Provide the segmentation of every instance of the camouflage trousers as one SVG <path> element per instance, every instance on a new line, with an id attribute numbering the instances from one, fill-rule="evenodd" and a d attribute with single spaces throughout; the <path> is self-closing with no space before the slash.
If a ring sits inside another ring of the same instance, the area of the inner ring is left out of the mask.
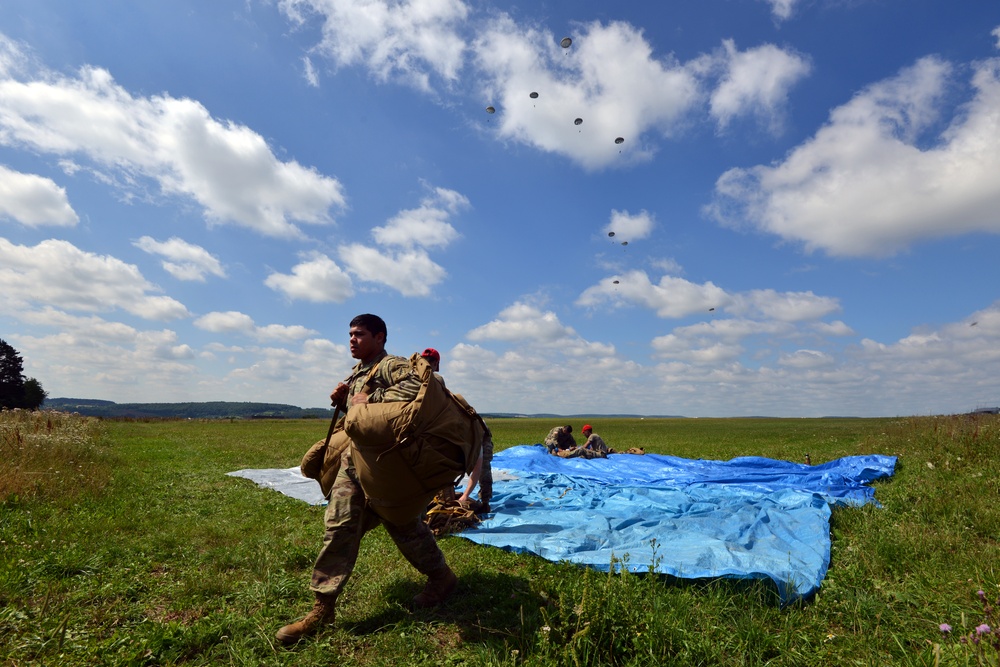
<path id="1" fill-rule="evenodd" d="M 482 442 L 482 462 L 481 472 L 479 480 L 479 500 L 484 503 L 489 503 L 493 495 L 493 478 L 491 462 L 493 457 L 493 442 L 491 436 L 487 433 Z"/>
<path id="2" fill-rule="evenodd" d="M 361 540 L 368 531 L 383 523 L 382 519 L 368 506 L 367 499 L 358 481 L 349 450 L 342 454 L 341 468 L 334 483 L 324 517 L 325 527 L 323 546 L 315 562 L 310 588 L 317 593 L 338 596 L 346 584 L 356 564 Z M 423 574 L 433 576 L 446 567 L 445 558 L 429 528 L 419 517 L 410 524 L 400 527 L 384 521 L 387 532 L 407 561 Z"/>
<path id="3" fill-rule="evenodd" d="M 567 450 L 561 450 L 554 453 L 561 458 L 571 458 L 582 457 L 588 459 L 603 458 L 607 458 L 606 453 L 593 450 L 582 446 L 578 446 Z"/>

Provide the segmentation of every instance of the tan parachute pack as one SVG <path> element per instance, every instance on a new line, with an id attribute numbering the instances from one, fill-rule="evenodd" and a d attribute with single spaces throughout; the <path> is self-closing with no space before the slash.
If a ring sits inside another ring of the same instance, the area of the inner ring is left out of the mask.
<path id="1" fill-rule="evenodd" d="M 353 460 L 359 480 L 373 510 L 386 520 L 397 525 L 404 525 L 418 518 L 438 491 L 453 486 L 465 474 L 470 472 L 479 458 L 485 426 L 476 412 L 461 396 L 450 392 L 425 359 L 415 353 L 408 361 L 422 384 L 416 398 L 409 402 L 374 403 L 351 406 L 344 420 L 344 430 L 349 438 Z"/>
<path id="2" fill-rule="evenodd" d="M 323 496 L 328 499 L 340 467 L 341 456 L 350 446 L 350 440 L 342 427 L 332 433 L 329 440 L 323 439 L 319 440 L 306 452 L 300 465 L 300 470 L 303 476 L 313 479 L 319 482 Z"/>

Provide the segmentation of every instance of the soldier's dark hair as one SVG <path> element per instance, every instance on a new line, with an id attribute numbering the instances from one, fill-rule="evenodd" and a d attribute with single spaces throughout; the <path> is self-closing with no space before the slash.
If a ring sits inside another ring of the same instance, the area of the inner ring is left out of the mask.
<path id="1" fill-rule="evenodd" d="M 573 429 L 572 425 L 565 425 L 564 428 L 565 432 L 570 433 L 572 433 Z"/>
<path id="2" fill-rule="evenodd" d="M 365 329 L 374 336 L 381 332 L 387 339 L 387 328 L 383 319 L 375 314 L 361 314 L 353 318 L 350 323 L 349 327 L 361 327 Z"/>

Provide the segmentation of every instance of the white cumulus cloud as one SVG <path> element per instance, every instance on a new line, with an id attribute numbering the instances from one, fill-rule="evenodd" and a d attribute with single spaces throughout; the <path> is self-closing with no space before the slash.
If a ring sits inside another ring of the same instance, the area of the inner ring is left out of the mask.
<path id="1" fill-rule="evenodd" d="M 346 204 L 341 183 L 295 161 L 280 161 L 260 135 L 242 124 L 213 118 L 205 107 L 193 100 L 161 95 L 147 97 L 133 96 L 104 69 L 84 66 L 74 78 L 47 72 L 22 81 L 0 71 L 0 143 L 58 156 L 63 159 L 88 160 L 107 173 L 102 177 L 125 187 L 138 187 L 140 179 L 152 179 L 164 194 L 192 198 L 201 205 L 209 223 L 231 223 L 274 237 L 295 237 L 303 235 L 296 223 L 330 224 L 330 209 Z"/>
<path id="2" fill-rule="evenodd" d="M 21 173 L 0 165 L 0 219 L 7 218 L 12 219 L 26 226 L 35 227 L 46 225 L 57 226 L 75 226 L 80 219 L 69 203 L 65 188 L 60 187 L 53 180 L 38 175 Z"/>
<path id="3" fill-rule="evenodd" d="M 683 63 L 670 53 L 657 54 L 641 29 L 624 21 L 578 23 L 568 50 L 559 46 L 562 36 L 501 11 L 474 12 L 460 0 L 280 0 L 279 7 L 299 27 L 317 17 L 322 24 L 322 38 L 308 53 L 327 57 L 335 66 L 364 66 L 378 81 L 401 80 L 447 103 L 442 94 L 471 90 L 481 107 L 491 106 L 495 111 L 491 127 L 498 141 L 523 143 L 541 151 L 559 154 L 589 170 L 636 164 L 651 159 L 657 149 L 656 140 L 677 136 L 699 119 L 697 112 L 708 100 L 708 90 L 716 88 L 711 111 L 722 126 L 739 116 L 757 116 L 777 132 L 789 88 L 809 70 L 804 57 L 769 44 L 741 52 L 729 40 L 718 50 Z"/>
<path id="4" fill-rule="evenodd" d="M 710 110 L 721 128 L 725 128 L 737 117 L 745 115 L 756 115 L 775 133 L 780 131 L 789 88 L 810 72 L 810 65 L 804 57 L 768 44 L 742 51 L 738 51 L 733 40 L 723 40 L 723 66 L 725 73 L 710 97 Z"/>
<path id="5" fill-rule="evenodd" d="M 763 0 L 771 6 L 772 15 L 778 22 L 790 19 L 795 7 L 799 0 Z"/>
<path id="6" fill-rule="evenodd" d="M 0 299 L 10 304 L 44 304 L 68 310 L 99 312 L 121 309 L 145 319 L 168 320 L 189 316 L 185 306 L 173 298 L 151 294 L 160 290 L 144 278 L 137 267 L 110 256 L 93 254 L 82 250 L 67 241 L 50 239 L 33 246 L 16 245 L 0 237 Z"/>
<path id="7" fill-rule="evenodd" d="M 840 310 L 839 301 L 835 298 L 817 296 L 810 291 L 804 292 L 779 292 L 769 289 L 754 290 L 734 295 L 733 303 L 728 306 L 728 310 L 734 314 L 748 316 L 757 316 L 780 321 L 791 322 L 819 319 Z"/>
<path id="8" fill-rule="evenodd" d="M 407 247 L 445 247 L 458 237 L 458 233 L 448 221 L 451 215 L 469 205 L 468 199 L 459 193 L 443 188 L 437 188 L 433 195 L 424 199 L 418 208 L 401 211 L 384 226 L 376 227 L 372 230 L 373 237 L 380 245 Z"/>
<path id="9" fill-rule="evenodd" d="M 933 142 L 923 135 L 939 117 L 939 104 L 957 68 L 937 57 L 926 57 L 889 79 L 874 84 L 831 113 L 829 122 L 779 164 L 728 170 L 716 182 L 716 201 L 705 210 L 722 222 L 735 225 L 748 224 L 791 241 L 802 242 L 808 251 L 820 249 L 837 256 L 888 256 L 922 240 L 978 232 L 1000 233 L 1000 178 L 1000 120 L 1000 59 L 985 60 L 972 65 L 974 95 Z"/>
<path id="10" fill-rule="evenodd" d="M 219 260 L 202 247 L 187 242 L 177 237 L 173 237 L 164 242 L 160 242 L 148 236 L 143 236 L 132 244 L 148 253 L 162 256 L 164 260 L 162 265 L 165 270 L 179 280 L 205 282 L 206 273 L 224 278 L 226 274 Z"/>
<path id="11" fill-rule="evenodd" d="M 633 270 L 623 274 L 609 277 L 583 291 L 576 301 L 577 306 L 594 307 L 606 303 L 617 305 L 631 303 L 649 308 L 662 318 L 680 318 L 696 313 L 706 312 L 711 308 L 718 308 L 730 303 L 732 297 L 710 281 L 700 285 L 682 278 L 666 275 L 655 285 L 644 271 Z"/>
<path id="12" fill-rule="evenodd" d="M 193 322 L 195 326 L 201 329 L 215 333 L 251 333 L 254 329 L 254 321 L 249 315 L 236 311 L 228 311 L 224 312 L 212 312 L 198 318 Z"/>
<path id="13" fill-rule="evenodd" d="M 215 311 L 198 318 L 194 322 L 195 326 L 206 331 L 226 334 L 235 333 L 253 337 L 259 340 L 272 340 L 289 342 L 307 338 L 318 333 L 314 330 L 298 325 L 286 325 L 272 324 L 259 327 L 249 315 L 236 311 Z"/>
<path id="14" fill-rule="evenodd" d="M 602 230 L 619 242 L 630 242 L 646 238 L 651 234 L 655 224 L 655 217 L 644 209 L 634 216 L 627 211 L 612 210 L 610 221 Z"/>
<path id="15" fill-rule="evenodd" d="M 549 343 L 562 340 L 575 335 L 573 329 L 562 324 L 555 313 L 542 310 L 536 306 L 521 301 L 503 310 L 496 319 L 469 332 L 467 336 L 472 341 L 496 340 L 501 341 L 533 341 Z"/>
<path id="16" fill-rule="evenodd" d="M 396 290 L 405 296 L 429 296 L 432 292 L 432 287 L 442 281 L 446 275 L 444 268 L 432 261 L 425 250 L 418 248 L 402 251 L 385 253 L 377 249 L 359 244 L 350 244 L 339 247 L 339 256 L 349 271 L 361 281 L 382 284 Z"/>
<path id="17" fill-rule="evenodd" d="M 784 354 L 779 358 L 777 363 L 781 365 L 804 369 L 834 366 L 835 359 L 829 354 L 819 351 L 813 350 L 801 349 L 792 353 Z"/>
<path id="18" fill-rule="evenodd" d="M 271 273 L 264 282 L 266 286 L 283 294 L 288 298 L 323 303 L 343 303 L 354 294 L 353 284 L 349 275 L 327 256 L 317 252 L 303 254 L 301 262 L 293 267 L 291 274 Z"/>
<path id="19" fill-rule="evenodd" d="M 542 30 L 521 26 L 505 15 L 480 30 L 474 43 L 475 63 L 484 76 L 484 95 L 497 109 L 497 132 L 501 138 L 515 140 L 548 152 L 560 153 L 590 169 L 650 159 L 654 147 L 644 144 L 642 136 L 651 129 L 668 136 L 703 97 L 696 73 L 669 56 L 656 58 L 640 30 L 624 22 L 592 23 L 581 27 L 568 54 L 560 48 L 557 36 Z M 529 98 L 528 92 L 538 92 L 538 99 Z M 615 138 L 622 137 L 626 143 L 617 145 Z M 583 120 L 580 125 L 574 124 L 576 118 Z"/>
<path id="20" fill-rule="evenodd" d="M 430 296 L 433 287 L 443 281 L 447 275 L 445 269 L 430 258 L 427 248 L 444 248 L 460 236 L 450 221 L 453 216 L 469 206 L 468 199 L 456 191 L 444 188 L 434 188 L 418 208 L 401 211 L 384 225 L 373 228 L 372 236 L 382 249 L 357 243 L 341 245 L 338 249 L 339 258 L 351 275 L 360 281 L 384 285 L 406 296 Z"/>
<path id="21" fill-rule="evenodd" d="M 313 50 L 328 57 L 338 66 L 363 64 L 381 81 L 392 79 L 400 80 L 423 90 L 432 90 L 431 75 L 437 75 L 447 83 L 455 80 L 462 65 L 466 40 L 457 32 L 470 10 L 461 0 L 280 0 L 279 7 L 293 22 L 302 25 L 315 15 L 322 22 L 322 40 Z"/>

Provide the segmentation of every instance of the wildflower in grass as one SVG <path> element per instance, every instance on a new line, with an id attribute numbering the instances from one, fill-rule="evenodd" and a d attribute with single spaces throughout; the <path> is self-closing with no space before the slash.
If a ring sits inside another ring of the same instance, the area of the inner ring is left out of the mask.
<path id="1" fill-rule="evenodd" d="M 990 604 L 985 592 L 981 589 L 976 591 L 977 598 L 982 602 L 984 621 L 969 631 L 956 637 L 957 643 L 964 646 L 978 658 L 980 664 L 1000 664 L 989 659 L 984 652 L 993 653 L 992 649 L 1000 653 L 1000 633 L 993 630 L 1000 621 L 997 617 L 994 606 Z M 945 636 L 951 636 L 951 626 L 946 623 L 941 623 L 938 628 Z M 962 625 L 966 627 L 965 614 L 962 614 Z M 982 661 L 987 658 L 987 663 Z M 999 599 L 996 605 L 1000 605 Z"/>

